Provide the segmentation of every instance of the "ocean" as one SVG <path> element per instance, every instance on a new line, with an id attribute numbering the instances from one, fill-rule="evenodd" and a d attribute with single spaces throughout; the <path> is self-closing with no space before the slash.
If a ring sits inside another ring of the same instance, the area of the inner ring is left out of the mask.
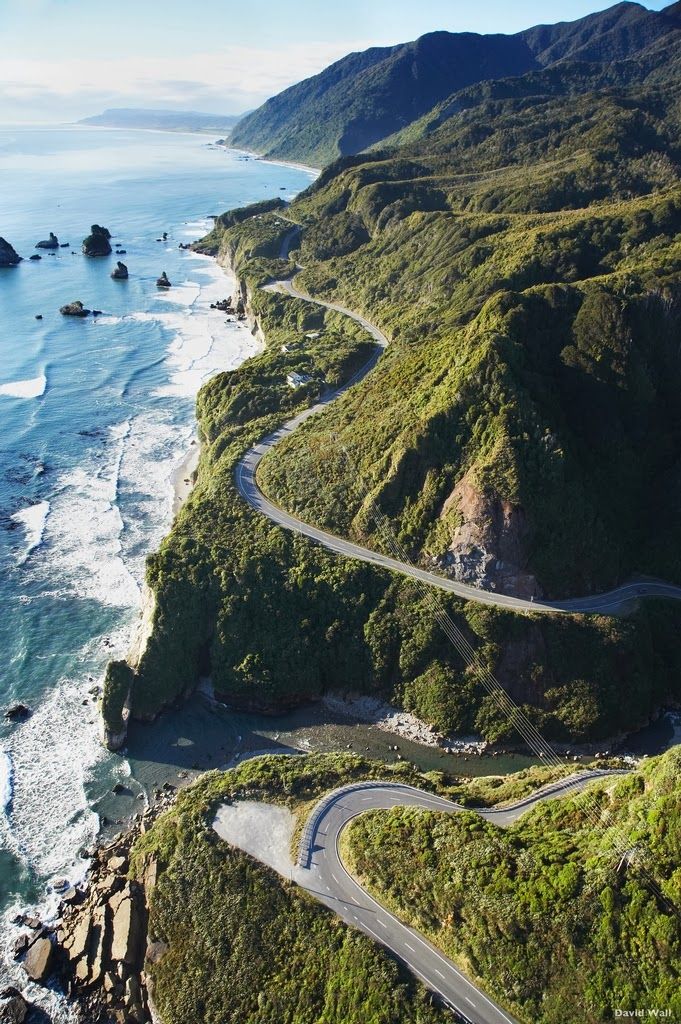
<path id="1" fill-rule="evenodd" d="M 274 195 L 290 198 L 312 181 L 312 172 L 256 160 L 212 144 L 209 136 L 72 127 L 56 128 L 0 127 L 0 232 L 25 259 L 17 268 L 0 269 L 0 650 L 0 709 L 21 701 L 34 712 L 25 722 L 13 724 L 0 715 L 0 919 L 4 946 L 11 936 L 10 920 L 25 905 L 40 904 L 54 879 L 78 879 L 88 864 L 79 853 L 94 841 L 100 822 L 99 802 L 132 770 L 125 757 L 108 755 L 99 744 L 96 691 L 108 659 L 124 656 L 138 612 L 146 556 L 156 548 L 172 522 L 173 479 L 195 436 L 195 395 L 203 382 L 218 371 L 235 367 L 259 348 L 247 328 L 210 309 L 210 303 L 231 293 L 231 281 L 213 260 L 179 249 L 211 228 L 210 215 Z M 91 260 L 81 254 L 81 243 L 94 222 L 108 227 L 131 275 L 126 282 L 109 278 L 117 256 Z M 103 315 L 82 320 L 60 316 L 60 305 L 78 299 Z M 33 247 L 51 231 L 70 246 L 51 254 Z M 6 948 L 0 982 L 17 978 Z M 174 286 L 165 294 L 154 283 L 164 269 Z"/>

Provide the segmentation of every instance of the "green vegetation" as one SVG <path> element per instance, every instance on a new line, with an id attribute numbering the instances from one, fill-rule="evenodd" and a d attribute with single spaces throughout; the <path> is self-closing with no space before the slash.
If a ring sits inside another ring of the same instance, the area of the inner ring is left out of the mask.
<path id="1" fill-rule="evenodd" d="M 344 852 L 348 862 L 374 894 L 477 977 L 491 993 L 527 1024 L 594 1024 L 613 1019 L 615 1009 L 658 1008 L 681 1020 L 681 927 L 678 907 L 681 903 L 681 794 L 679 787 L 681 748 L 677 747 L 624 778 L 593 784 L 588 793 L 540 805 L 504 831 L 472 815 L 451 816 L 412 809 L 372 812 L 357 819 L 344 835 Z M 595 807 L 600 826 L 594 827 L 590 811 Z"/>
<path id="2" fill-rule="evenodd" d="M 585 92 L 585 78 L 606 84 L 665 78 L 681 35 L 681 10 L 677 2 L 659 14 L 632 3 L 619 3 L 610 9 L 571 23 L 536 27 L 512 36 L 432 32 L 413 42 L 350 54 L 315 76 L 282 92 L 242 119 L 231 133 L 230 142 L 237 147 L 252 149 L 271 157 L 303 161 L 319 167 L 334 159 L 393 141 L 392 134 L 404 131 L 441 105 L 463 109 L 469 88 L 484 80 L 484 87 L 498 87 L 499 80 L 522 92 L 527 81 L 568 71 L 564 94 Z M 486 131 L 482 121 L 478 132 Z"/>
<path id="3" fill-rule="evenodd" d="M 438 1024 L 446 1020 L 445 1011 L 435 1006 L 426 991 L 370 940 L 342 923 L 305 893 L 220 840 L 210 826 L 219 803 L 246 797 L 287 803 L 294 806 L 348 779 L 393 775 L 411 782 L 419 778 L 402 764 L 393 770 L 352 756 L 330 755 L 305 757 L 269 757 L 254 759 L 226 773 L 211 772 L 178 796 L 176 804 L 136 844 L 132 869 L 142 874 L 145 861 L 152 857 L 158 864 L 158 879 L 151 893 L 149 936 L 169 946 L 158 963 L 147 966 L 154 984 L 154 1000 L 166 1024 L 273 1024 Z"/>
<path id="4" fill-rule="evenodd" d="M 303 892 L 218 839 L 211 825 L 219 804 L 248 798 L 280 803 L 302 814 L 327 791 L 356 780 L 389 779 L 436 791 L 462 802 L 488 803 L 496 799 L 517 799 L 562 773 L 538 767 L 500 779 L 451 780 L 439 773 L 420 774 L 404 762 L 385 766 L 353 754 L 314 754 L 306 756 L 265 756 L 252 759 L 227 772 L 209 772 L 178 795 L 175 804 L 138 839 L 133 851 L 131 873 L 141 878 L 151 859 L 157 864 L 157 881 L 150 894 L 149 938 L 168 945 L 160 961 L 146 966 L 153 980 L 155 1002 L 167 1024 L 184 1024 L 189 1020 L 209 1024 L 280 1024 L 367 1024 L 435 1024 L 446 1019 L 422 988 L 364 936 L 348 928 Z"/>
<path id="5" fill-rule="evenodd" d="M 131 714 L 146 719 L 190 691 L 209 672 L 218 693 L 235 706 L 258 709 L 288 708 L 334 689 L 374 693 L 411 709 L 441 730 L 477 731 L 492 741 L 514 742 L 513 731 L 433 622 L 432 610 L 408 581 L 334 555 L 271 524 L 244 504 L 233 486 L 234 465 L 249 446 L 365 363 L 371 342 L 349 318 L 259 287 L 294 268 L 280 257 L 283 239 L 291 236 L 305 289 L 365 313 L 389 335 L 392 344 L 366 379 L 287 438 L 260 466 L 260 484 L 274 500 L 305 519 L 379 550 L 388 546 L 375 518 L 379 509 L 407 558 L 456 577 L 508 592 L 564 597 L 595 592 L 642 572 L 681 582 L 681 432 L 679 334 L 681 327 L 681 91 L 677 40 L 654 14 L 625 6 L 576 30 L 546 31 L 543 46 L 574 58 L 580 46 L 615 47 L 616 62 L 551 65 L 514 79 L 471 85 L 402 132 L 399 148 L 338 161 L 284 211 L 279 199 L 223 215 L 199 247 L 237 268 L 240 301 L 268 342 L 262 355 L 206 384 L 197 403 L 203 450 L 196 487 L 147 573 L 157 601 L 153 635 L 132 684 Z M 442 595 L 441 602 L 482 659 L 539 728 L 559 740 L 599 739 L 632 729 L 680 692 L 679 605 L 648 603 L 625 619 L 508 615 Z M 291 370 L 312 376 L 311 384 L 293 391 L 284 380 Z M 624 60 L 629 43 L 647 54 Z M 104 705 L 118 719 L 114 694 Z"/>

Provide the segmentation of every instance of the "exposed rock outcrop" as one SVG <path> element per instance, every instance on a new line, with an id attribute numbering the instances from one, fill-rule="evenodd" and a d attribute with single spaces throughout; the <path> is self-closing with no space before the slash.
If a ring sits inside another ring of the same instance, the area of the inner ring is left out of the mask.
<path id="1" fill-rule="evenodd" d="M 147 993 L 147 977 L 144 971 L 145 956 L 155 963 L 166 951 L 162 942 L 147 943 L 148 897 L 155 883 L 157 866 L 153 856 L 142 862 L 140 878 L 128 878 L 131 847 L 139 835 L 147 830 L 156 814 L 167 808 L 175 796 L 170 791 L 126 833 L 96 852 L 88 884 L 77 891 L 79 898 L 62 901 L 61 918 L 56 935 L 58 964 L 69 994 L 81 1011 L 81 1019 L 88 1024 L 111 1021 L 142 1024 L 153 1019 Z"/>
<path id="2" fill-rule="evenodd" d="M 169 280 L 165 271 L 164 270 L 160 277 L 156 280 L 157 287 L 162 288 L 169 288 L 172 286 Z"/>
<path id="3" fill-rule="evenodd" d="M 59 241 L 56 235 L 51 231 L 47 240 L 42 240 L 37 243 L 35 247 L 41 249 L 49 249 L 53 250 L 59 248 Z"/>
<path id="4" fill-rule="evenodd" d="M 437 565 L 456 580 L 506 594 L 527 598 L 541 596 L 541 589 L 535 577 L 526 570 L 528 527 L 523 509 L 484 492 L 478 484 L 474 471 L 469 471 L 458 482 L 442 508 L 442 518 L 456 514 L 457 525 L 452 529 L 451 542 L 446 552 L 436 559 Z"/>
<path id="5" fill-rule="evenodd" d="M 30 717 L 32 713 L 31 708 L 20 702 L 9 706 L 4 712 L 4 716 L 7 720 L 15 722 L 23 721 Z"/>
<path id="6" fill-rule="evenodd" d="M 95 224 L 91 226 L 91 233 L 83 241 L 82 246 L 82 250 L 85 255 L 92 257 L 104 256 L 111 254 L 112 250 L 110 243 L 111 234 L 107 228 Z"/>
<path id="7" fill-rule="evenodd" d="M 82 318 L 89 316 L 91 312 L 91 310 L 84 307 L 83 303 L 79 299 L 73 302 L 60 307 L 60 313 L 65 316 L 79 317 Z"/>
<path id="8" fill-rule="evenodd" d="M 18 989 L 12 987 L 8 987 L 0 991 L 0 1024 L 24 1024 L 31 1005 L 25 999 Z"/>
<path id="9" fill-rule="evenodd" d="M 129 716 L 130 686 L 144 654 L 149 639 L 152 633 L 156 604 L 154 592 L 144 583 L 142 593 L 142 608 L 125 662 L 110 662 L 106 672 L 102 705 L 102 740 L 107 749 L 114 751 L 120 750 L 126 743 Z M 119 688 L 125 683 L 125 691 L 122 695 L 120 715 L 117 712 L 118 701 L 110 699 L 112 687 Z"/>
<path id="10" fill-rule="evenodd" d="M 0 267 L 7 267 L 16 265 L 22 261 L 22 257 L 18 255 L 10 243 L 5 240 L 4 238 L 0 237 Z"/>
<path id="11" fill-rule="evenodd" d="M 30 944 L 23 962 L 23 966 L 29 978 L 37 983 L 45 983 L 52 973 L 54 962 L 54 947 L 48 935 L 41 935 Z"/>
<path id="12" fill-rule="evenodd" d="M 122 262 L 118 260 L 116 267 L 111 274 L 112 279 L 119 280 L 127 280 L 129 276 L 128 267 Z"/>

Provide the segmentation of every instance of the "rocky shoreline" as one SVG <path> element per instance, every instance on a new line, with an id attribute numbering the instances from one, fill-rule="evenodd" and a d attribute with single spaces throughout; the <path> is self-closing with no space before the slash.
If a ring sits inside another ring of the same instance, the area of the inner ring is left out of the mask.
<path id="1" fill-rule="evenodd" d="M 387 732 L 395 734 L 411 741 L 433 747 L 439 747 L 451 753 L 469 755 L 481 755 L 487 751 L 490 745 L 479 737 L 460 737 L 446 736 L 438 732 L 435 728 L 409 712 L 397 708 L 377 698 L 355 694 L 329 694 L 322 698 L 321 703 L 331 711 L 352 719 L 370 723 Z"/>
<path id="2" fill-rule="evenodd" d="M 136 819 L 129 829 L 91 851 L 92 863 L 85 882 L 62 893 L 57 920 L 47 925 L 34 918 L 25 917 L 15 922 L 24 928 L 15 941 L 15 959 L 20 960 L 30 980 L 40 985 L 57 979 L 81 1024 L 159 1024 L 159 1018 L 154 1008 L 150 982 L 143 966 L 160 957 L 164 950 L 163 943 L 149 941 L 147 932 L 149 895 L 156 881 L 157 863 L 151 856 L 142 862 L 138 878 L 130 875 L 130 854 L 136 840 L 149 829 L 155 818 L 172 804 L 176 795 L 176 788 L 168 783 L 156 795 L 155 803 Z M 0 994 L 0 1021 L 22 1024 L 31 1006 L 17 989 Z"/>

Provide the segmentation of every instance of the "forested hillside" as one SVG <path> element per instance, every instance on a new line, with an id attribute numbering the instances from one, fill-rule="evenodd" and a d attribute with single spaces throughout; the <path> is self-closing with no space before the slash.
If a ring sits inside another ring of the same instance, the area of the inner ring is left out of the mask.
<path id="1" fill-rule="evenodd" d="M 585 794 L 536 807 L 506 831 L 472 815 L 452 816 L 406 808 L 363 815 L 351 825 L 343 846 L 349 863 L 374 894 L 477 977 L 526 1024 L 595 1024 L 614 1019 L 615 1011 L 651 1007 L 681 1020 L 681 926 L 678 906 L 681 902 L 681 797 L 678 785 L 681 757 L 678 747 L 624 778 L 598 784 Z"/>
<path id="2" fill-rule="evenodd" d="M 571 61 L 572 91 L 577 85 L 583 62 L 595 63 L 606 73 L 611 61 L 630 61 L 630 73 L 640 75 L 656 65 L 660 43 L 667 44 L 681 26 L 681 9 L 676 2 L 660 13 L 649 11 L 637 3 L 620 3 L 609 9 L 574 22 L 539 26 L 511 36 L 444 32 L 433 32 L 413 42 L 351 54 L 318 74 L 280 93 L 241 120 L 231 135 L 231 144 L 277 158 L 299 160 L 320 167 L 337 157 L 360 152 L 404 128 L 458 91 L 477 82 L 499 80 Z"/>
<path id="3" fill-rule="evenodd" d="M 335 688 L 377 693 L 413 710 L 442 730 L 479 731 L 490 740 L 511 741 L 514 731 L 439 630 L 427 601 L 406 580 L 335 555 L 278 528 L 246 506 L 234 488 L 234 468 L 247 447 L 353 373 L 366 357 L 370 341 L 348 317 L 258 287 L 296 268 L 278 258 L 292 223 L 300 227 L 292 257 L 302 268 L 297 285 L 364 313 L 391 337 L 389 348 L 367 378 L 290 436 L 260 467 L 260 484 L 273 499 L 300 516 L 379 550 L 397 543 L 406 558 L 486 588 L 522 595 L 582 596 L 643 573 L 681 582 L 681 409 L 678 398 L 681 381 L 681 50 L 668 33 L 652 43 L 656 56 L 603 66 L 561 64 L 514 79 L 472 86 L 416 123 L 386 151 L 345 158 L 325 168 L 315 184 L 284 210 L 278 202 L 226 214 L 199 247 L 236 267 L 242 300 L 267 341 L 265 353 L 204 386 L 197 412 L 203 443 L 197 486 L 147 573 L 157 601 L 153 635 L 136 674 L 120 664 L 110 672 L 104 703 L 105 718 L 115 729 L 129 691 L 133 716 L 147 718 L 190 691 L 203 673 L 230 704 L 252 708 L 288 708 Z M 679 605 L 652 601 L 625 618 L 512 615 L 442 597 L 443 604 L 488 667 L 546 734 L 567 741 L 605 737 L 631 729 L 679 693 Z M 312 378 L 295 392 L 285 384 L 291 369 Z M 389 536 L 376 528 L 376 510 L 386 518 Z"/>

